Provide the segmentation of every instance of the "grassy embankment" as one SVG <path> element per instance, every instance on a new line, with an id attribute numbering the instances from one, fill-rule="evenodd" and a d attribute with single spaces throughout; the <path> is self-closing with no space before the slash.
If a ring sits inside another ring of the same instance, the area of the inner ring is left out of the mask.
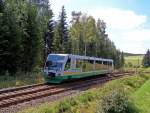
<path id="1" fill-rule="evenodd" d="M 135 76 L 130 77 L 126 77 L 116 80 L 114 80 L 105 84 L 105 85 L 101 87 L 96 89 L 92 89 L 81 94 L 80 95 L 63 99 L 54 103 L 46 103 L 39 106 L 37 106 L 34 108 L 30 108 L 19 113 L 101 113 L 102 107 L 101 109 L 101 105 L 104 103 L 102 101 L 103 97 L 107 97 L 111 92 L 119 89 L 124 90 L 129 98 L 129 102 L 130 102 L 134 105 L 135 102 L 138 106 L 138 102 L 135 101 L 133 102 L 131 97 L 134 97 L 139 99 L 139 103 L 141 98 L 135 95 L 139 95 L 138 92 L 144 92 L 142 91 L 138 91 L 138 90 L 150 77 L 149 75 L 137 75 Z M 149 107 L 148 107 L 144 109 L 150 109 Z M 141 112 L 144 113 L 148 113 L 146 112 Z M 142 98 L 145 99 L 147 98 Z M 138 107 L 140 107 L 139 105 Z M 120 113 L 119 111 L 118 113 Z M 134 95 L 136 96 L 133 96 Z M 144 103 L 144 100 L 143 101 Z"/>
<path id="2" fill-rule="evenodd" d="M 133 95 L 135 106 L 136 104 L 137 108 L 139 108 L 140 113 L 150 113 L 150 80 L 148 81 L 140 88 L 134 93 L 133 93 L 132 97 Z"/>
<path id="3" fill-rule="evenodd" d="M 40 83 L 44 82 L 43 78 L 42 73 L 38 72 L 33 72 L 35 73 L 28 73 L 26 74 L 18 73 L 15 75 L 11 76 L 6 74 L 7 75 L 1 75 L 0 78 L 0 89 L 3 88 L 15 87 L 20 86 L 28 85 L 33 84 Z"/>

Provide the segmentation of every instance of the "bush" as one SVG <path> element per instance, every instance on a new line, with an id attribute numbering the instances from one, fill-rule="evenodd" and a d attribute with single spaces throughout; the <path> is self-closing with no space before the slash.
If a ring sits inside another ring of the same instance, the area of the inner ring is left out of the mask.
<path id="1" fill-rule="evenodd" d="M 129 103 L 131 102 L 128 101 L 127 94 L 123 91 L 125 90 L 119 89 L 115 90 L 112 91 L 101 99 L 101 103 L 100 101 L 98 108 L 97 113 L 138 113 L 135 111 L 137 111 L 135 107 Z"/>
<path id="2" fill-rule="evenodd" d="M 130 62 L 128 62 L 128 66 L 131 67 L 133 67 L 133 64 Z"/>
<path id="3" fill-rule="evenodd" d="M 89 102 L 93 101 L 95 97 L 96 94 L 95 93 L 94 94 L 92 92 L 86 92 L 86 93 L 82 94 L 82 96 L 78 97 L 79 100 L 81 103 L 86 103 L 87 104 Z M 95 95 L 94 95 L 95 94 Z"/>
<path id="4" fill-rule="evenodd" d="M 146 80 L 146 75 L 143 76 L 135 75 L 134 76 L 127 79 L 122 79 L 122 83 L 127 86 L 134 90 L 136 90 L 140 87 L 142 86 L 140 85 L 143 85 L 147 79 Z"/>
<path id="5" fill-rule="evenodd" d="M 71 99 L 64 99 L 64 100 L 59 102 L 58 105 L 56 105 L 55 111 L 56 109 L 55 113 L 72 113 L 73 108 L 72 110 L 72 108 L 76 106 L 77 104 L 78 106 L 78 102 L 73 98 L 69 98 Z"/>

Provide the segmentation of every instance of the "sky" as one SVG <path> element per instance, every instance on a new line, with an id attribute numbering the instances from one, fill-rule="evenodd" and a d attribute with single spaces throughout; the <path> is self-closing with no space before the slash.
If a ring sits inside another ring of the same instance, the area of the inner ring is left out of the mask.
<path id="1" fill-rule="evenodd" d="M 150 1 L 148 0 L 49 0 L 52 9 L 54 13 L 55 18 L 57 19 L 62 6 L 63 5 L 64 5 L 67 13 L 68 20 L 72 19 L 71 18 L 71 12 L 74 11 L 80 11 L 89 15 L 93 16 L 96 20 L 99 18 L 105 21 L 107 26 L 107 33 L 109 37 L 115 44 L 117 48 L 124 52 L 132 53 L 141 54 L 145 53 L 150 46 L 150 6 L 149 8 Z"/>

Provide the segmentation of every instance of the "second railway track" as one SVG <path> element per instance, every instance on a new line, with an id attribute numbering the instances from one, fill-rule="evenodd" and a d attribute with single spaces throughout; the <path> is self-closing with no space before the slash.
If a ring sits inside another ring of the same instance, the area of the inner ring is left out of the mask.
<path id="1" fill-rule="evenodd" d="M 111 76 L 106 76 L 93 78 L 85 80 L 80 80 L 75 82 L 62 84 L 58 85 L 49 85 L 43 84 L 35 85 L 27 87 L 22 88 L 16 88 L 16 91 L 14 87 L 13 91 L 12 89 L 8 90 L 4 90 L 1 92 L 0 93 L 0 109 L 6 107 L 10 107 L 8 106 L 14 105 L 28 101 L 30 101 L 36 99 L 57 94 L 71 90 L 79 90 L 84 88 L 87 89 L 93 87 L 94 87 L 98 84 L 102 84 L 108 81 L 122 77 L 124 75 L 129 75 L 133 74 L 131 72 L 127 72 L 127 73 L 115 73 Z"/>

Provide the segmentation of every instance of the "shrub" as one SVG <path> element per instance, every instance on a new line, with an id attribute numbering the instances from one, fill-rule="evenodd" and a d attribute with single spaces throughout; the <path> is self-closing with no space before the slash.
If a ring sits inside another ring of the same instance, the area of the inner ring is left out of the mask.
<path id="1" fill-rule="evenodd" d="M 128 62 L 128 66 L 131 67 L 133 67 L 133 64 L 130 62 Z"/>
<path id="2" fill-rule="evenodd" d="M 130 87 L 134 90 L 139 89 L 137 88 L 141 87 L 142 83 L 143 85 L 147 79 L 143 76 L 136 75 L 127 79 L 122 79 L 122 83 L 125 85 L 126 85 Z"/>
<path id="3" fill-rule="evenodd" d="M 72 108 L 76 106 L 77 105 L 78 105 L 77 99 L 76 101 L 74 98 L 69 98 L 71 99 L 64 99 L 64 100 L 59 102 L 57 106 L 56 104 L 56 109 L 55 107 L 56 113 L 72 113 L 73 108 L 72 110 Z"/>
<path id="4" fill-rule="evenodd" d="M 97 113 L 138 113 L 135 111 L 137 111 L 135 107 L 132 105 L 131 104 L 128 100 L 127 95 L 124 91 L 125 90 L 119 89 L 115 90 L 114 90 L 107 94 L 106 96 L 102 97 L 102 98 L 99 104 L 98 108 Z"/>
<path id="5" fill-rule="evenodd" d="M 83 94 L 81 95 L 83 96 L 78 97 L 79 101 L 82 103 L 86 103 L 86 104 L 91 101 L 94 100 L 95 96 L 92 92 L 87 92 Z"/>

